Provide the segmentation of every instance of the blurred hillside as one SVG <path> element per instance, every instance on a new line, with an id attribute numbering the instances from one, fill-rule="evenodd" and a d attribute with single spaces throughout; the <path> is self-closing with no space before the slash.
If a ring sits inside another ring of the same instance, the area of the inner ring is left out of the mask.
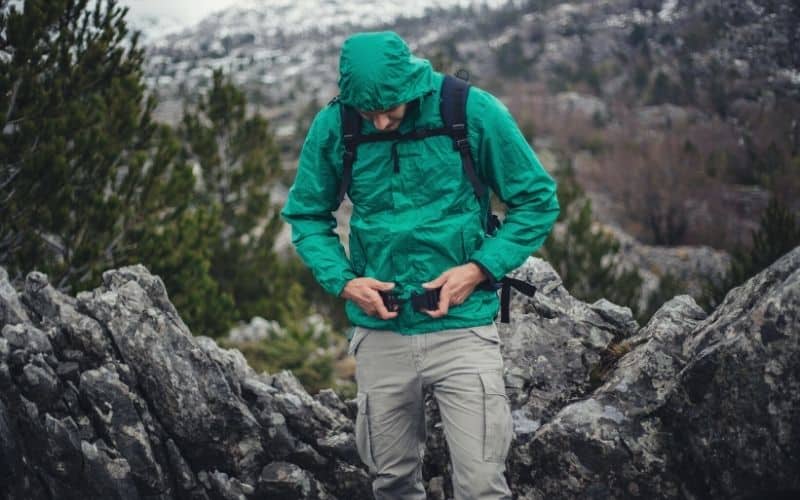
<path id="1" fill-rule="evenodd" d="M 360 23 L 370 29 L 394 29 L 404 36 L 418 53 L 430 58 L 441 71 L 469 70 L 473 82 L 498 94 L 508 105 L 539 153 L 551 153 L 570 162 L 593 203 L 596 216 L 645 242 L 659 245 L 704 244 L 724 249 L 746 244 L 772 194 L 800 210 L 800 128 L 796 117 L 800 116 L 800 7 L 792 1 L 684 1 L 677 0 L 529 1 L 489 5 L 481 4 L 386 13 L 390 23 L 366 16 Z M 320 2 L 312 23 L 307 4 L 245 2 L 182 32 L 161 39 L 150 47 L 147 66 L 148 84 L 157 90 L 161 103 L 156 116 L 165 121 L 175 120 L 181 101 L 192 98 L 210 82 L 211 68 L 225 68 L 246 91 L 255 109 L 269 117 L 284 148 L 284 164 L 291 170 L 296 149 L 315 110 L 336 94 L 338 48 L 346 35 L 361 28 L 349 1 Z"/>

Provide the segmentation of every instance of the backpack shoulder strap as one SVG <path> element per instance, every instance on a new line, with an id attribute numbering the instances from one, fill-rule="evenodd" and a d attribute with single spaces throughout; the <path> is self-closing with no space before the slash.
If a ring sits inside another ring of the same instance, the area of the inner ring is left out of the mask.
<path id="1" fill-rule="evenodd" d="M 343 157 L 343 167 L 338 196 L 338 202 L 340 205 L 350 186 L 352 179 L 352 171 L 356 156 L 356 150 L 361 134 L 361 117 L 355 109 L 340 102 L 339 102 L 342 130 L 342 136 L 344 148 Z"/>
<path id="2" fill-rule="evenodd" d="M 463 80 L 449 75 L 445 75 L 441 91 L 440 113 L 446 129 L 448 129 L 453 140 L 454 149 L 460 152 L 464 171 L 473 188 L 475 195 L 479 200 L 484 190 L 484 186 L 476 174 L 467 134 L 467 126 L 466 107 L 470 84 Z"/>

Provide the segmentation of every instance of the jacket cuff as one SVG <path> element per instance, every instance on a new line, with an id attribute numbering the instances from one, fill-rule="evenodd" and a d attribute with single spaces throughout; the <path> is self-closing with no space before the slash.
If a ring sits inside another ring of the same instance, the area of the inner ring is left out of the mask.
<path id="1" fill-rule="evenodd" d="M 475 264 L 479 267 L 486 277 L 486 279 L 479 286 L 482 288 L 499 289 L 502 285 L 496 280 L 491 272 L 484 264 L 479 261 L 475 259 L 471 259 L 467 262 L 471 262 Z"/>
<path id="2" fill-rule="evenodd" d="M 349 281 L 357 277 L 355 273 L 350 270 L 346 270 L 336 279 L 331 280 L 324 284 L 323 288 L 330 293 L 340 298 L 342 292 Z"/>

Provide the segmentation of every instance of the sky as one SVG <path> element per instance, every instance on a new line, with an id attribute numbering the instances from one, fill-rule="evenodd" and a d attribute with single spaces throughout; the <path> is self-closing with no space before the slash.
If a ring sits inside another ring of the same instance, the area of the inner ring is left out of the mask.
<path id="1" fill-rule="evenodd" d="M 119 3 L 129 8 L 128 18 L 137 19 L 153 16 L 170 18 L 184 25 L 198 21 L 212 12 L 223 9 L 237 0 L 120 0 Z"/>

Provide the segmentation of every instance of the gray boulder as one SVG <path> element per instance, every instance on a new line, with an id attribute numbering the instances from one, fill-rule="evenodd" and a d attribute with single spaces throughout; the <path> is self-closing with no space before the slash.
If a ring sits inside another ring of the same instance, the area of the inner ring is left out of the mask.
<path id="1" fill-rule="evenodd" d="M 353 401 L 343 401 L 331 390 L 310 396 L 291 373 L 255 373 L 238 350 L 220 348 L 213 339 L 193 336 L 170 302 L 161 280 L 139 265 L 105 272 L 99 288 L 70 297 L 56 291 L 41 273 L 30 273 L 22 290 L 17 291 L 0 275 L 0 499 L 146 498 L 150 499 L 371 498 L 370 476 L 356 454 L 353 435 Z M 549 264 L 533 257 L 513 274 L 538 286 L 534 298 L 513 294 L 511 324 L 500 325 L 507 391 L 512 405 L 515 436 L 508 462 L 508 479 L 517 498 L 746 498 L 789 497 L 800 492 L 800 341 L 800 247 L 728 295 L 723 304 L 708 316 L 689 296 L 678 296 L 663 305 L 646 326 L 638 326 L 629 310 L 602 299 L 590 305 L 571 296 Z M 429 394 L 426 402 L 428 446 L 423 472 L 430 498 L 452 498 L 449 459 L 436 404 Z"/>

